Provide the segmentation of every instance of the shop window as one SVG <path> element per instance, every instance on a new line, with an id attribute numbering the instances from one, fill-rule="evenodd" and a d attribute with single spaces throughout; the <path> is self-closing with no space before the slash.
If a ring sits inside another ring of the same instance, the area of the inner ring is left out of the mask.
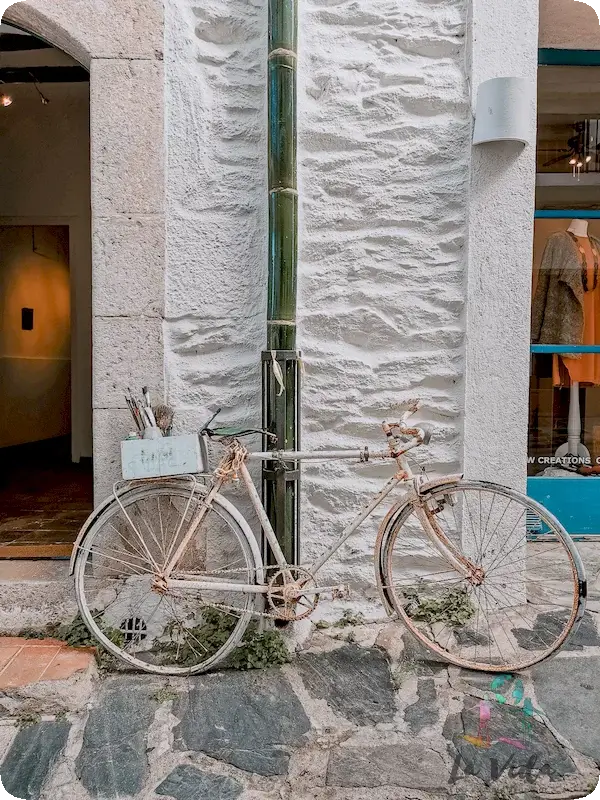
<path id="1" fill-rule="evenodd" d="M 539 78 L 536 214 L 534 244 L 529 448 L 528 459 L 529 493 L 549 508 L 573 535 L 600 535 L 600 68 L 595 52 L 542 50 Z"/>

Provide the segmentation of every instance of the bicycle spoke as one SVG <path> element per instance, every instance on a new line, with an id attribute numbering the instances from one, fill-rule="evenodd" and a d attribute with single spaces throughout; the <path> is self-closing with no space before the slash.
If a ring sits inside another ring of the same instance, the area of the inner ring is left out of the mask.
<path id="1" fill-rule="evenodd" d="M 187 485 L 170 482 L 163 488 L 153 485 L 149 490 L 122 494 L 122 507 L 116 502 L 107 507 L 83 542 L 81 554 L 76 566 L 76 586 L 87 624 L 97 633 L 117 631 L 106 635 L 111 645 L 104 643 L 110 652 L 149 672 L 185 675 L 203 671 L 226 656 L 233 648 L 249 621 L 249 610 L 253 609 L 258 596 L 243 590 L 256 581 L 257 567 L 253 560 L 251 546 L 244 531 L 228 513 L 204 507 L 204 494 L 199 491 L 192 493 Z M 178 573 L 189 585 L 182 589 L 163 581 L 156 562 L 168 562 L 169 552 L 174 553 L 191 530 L 190 541 L 180 559 Z M 227 590 L 211 588 L 211 580 L 228 585 Z M 193 521 L 198 519 L 202 509 L 202 521 L 191 531 Z M 195 580 L 205 584 L 202 588 L 193 586 Z M 139 531 L 144 533 L 145 543 L 139 540 Z"/>
<path id="2" fill-rule="evenodd" d="M 566 612 L 578 603 L 577 569 L 561 530 L 545 519 L 543 511 L 527 498 L 511 490 L 489 485 L 465 482 L 435 495 L 435 504 L 431 503 L 430 512 L 435 515 L 434 535 L 438 530 L 452 543 L 447 560 L 463 553 L 470 575 L 464 576 L 443 560 L 446 547 L 441 543 L 439 551 L 431 546 L 431 539 L 420 526 L 414 510 L 409 507 L 388 535 L 383 570 L 386 576 L 382 586 L 396 611 L 408 627 L 435 651 L 461 666 L 498 671 L 504 666 L 517 669 L 539 662 L 555 651 L 573 623 L 571 616 L 546 616 L 553 610 Z M 551 546 L 527 543 L 526 520 L 529 511 L 540 516 L 554 537 Z M 419 550 L 419 542 L 430 544 Z"/>

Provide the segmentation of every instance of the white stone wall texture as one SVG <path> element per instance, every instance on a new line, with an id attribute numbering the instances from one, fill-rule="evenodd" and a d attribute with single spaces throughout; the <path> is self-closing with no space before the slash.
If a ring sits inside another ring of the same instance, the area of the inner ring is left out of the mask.
<path id="1" fill-rule="evenodd" d="M 405 399 L 416 396 L 423 400 L 423 418 L 436 426 L 435 439 L 425 456 L 435 470 L 456 468 L 460 452 L 466 205 L 470 119 L 464 65 L 466 10 L 463 0 L 407 0 L 304 0 L 300 4 L 299 113 L 299 176 L 301 201 L 299 285 L 299 345 L 304 354 L 303 447 L 384 447 L 380 424 Z M 165 341 L 168 397 L 178 408 L 181 424 L 194 424 L 222 404 L 230 421 L 260 423 L 260 353 L 265 344 L 267 214 L 266 115 L 267 0 L 169 0 L 166 18 L 166 72 L 168 84 L 167 261 Z M 315 556 L 391 471 L 391 467 L 358 467 L 337 462 L 303 467 L 303 556 Z M 334 565 L 335 576 L 359 586 L 372 579 L 372 548 L 375 534 L 373 524 L 349 542 Z"/>

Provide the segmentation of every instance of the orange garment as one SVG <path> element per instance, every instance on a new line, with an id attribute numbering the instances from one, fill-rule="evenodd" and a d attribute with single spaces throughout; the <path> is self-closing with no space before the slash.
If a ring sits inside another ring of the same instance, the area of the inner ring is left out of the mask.
<path id="1" fill-rule="evenodd" d="M 598 285 L 594 290 L 594 255 L 589 238 L 585 237 L 577 237 L 578 246 L 583 248 L 587 264 L 587 284 L 590 290 L 584 293 L 584 318 L 583 345 L 600 345 L 600 264 L 599 269 Z M 572 381 L 590 385 L 600 385 L 600 354 L 581 354 L 580 358 L 573 358 L 566 355 L 554 355 L 553 364 L 553 382 L 555 386 L 568 386 Z"/>

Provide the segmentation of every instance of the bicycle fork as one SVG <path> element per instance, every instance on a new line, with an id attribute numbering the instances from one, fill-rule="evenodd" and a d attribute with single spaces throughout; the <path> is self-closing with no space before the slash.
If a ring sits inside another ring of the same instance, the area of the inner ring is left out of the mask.
<path id="1" fill-rule="evenodd" d="M 482 567 L 476 565 L 460 552 L 448 538 L 437 522 L 434 511 L 427 504 L 428 499 L 419 495 L 414 507 L 415 513 L 432 544 L 460 575 L 474 586 L 478 586 L 482 584 L 485 577 L 485 573 Z"/>

